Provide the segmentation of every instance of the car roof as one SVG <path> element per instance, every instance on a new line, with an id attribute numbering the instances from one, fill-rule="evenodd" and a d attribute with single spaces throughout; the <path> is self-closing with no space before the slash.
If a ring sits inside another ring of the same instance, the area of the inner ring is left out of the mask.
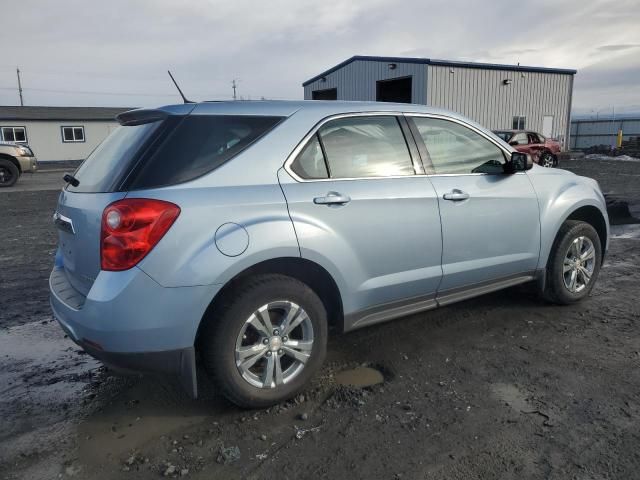
<path id="1" fill-rule="evenodd" d="M 303 109 L 309 113 L 316 112 L 320 115 L 325 116 L 344 113 L 365 112 L 388 112 L 424 113 L 441 114 L 458 118 L 465 118 L 458 114 L 445 110 L 416 104 L 381 102 L 302 100 L 246 100 L 237 101 L 202 102 L 191 105 L 190 114 L 217 114 L 289 116 Z M 185 105 L 169 105 L 159 108 L 170 113 L 184 113 Z"/>

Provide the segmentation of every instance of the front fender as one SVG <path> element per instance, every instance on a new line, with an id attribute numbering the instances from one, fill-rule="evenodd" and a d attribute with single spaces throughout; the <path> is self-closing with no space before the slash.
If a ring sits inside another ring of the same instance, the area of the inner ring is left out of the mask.
<path id="1" fill-rule="evenodd" d="M 574 212 L 583 207 L 595 207 L 602 215 L 605 221 L 607 231 L 604 252 L 608 247 L 609 225 L 605 199 L 596 181 L 592 179 L 578 176 L 566 171 L 558 169 L 535 168 L 530 177 L 538 198 L 540 215 L 541 235 L 541 245 L 538 269 L 545 268 L 556 236 L 561 226 Z"/>

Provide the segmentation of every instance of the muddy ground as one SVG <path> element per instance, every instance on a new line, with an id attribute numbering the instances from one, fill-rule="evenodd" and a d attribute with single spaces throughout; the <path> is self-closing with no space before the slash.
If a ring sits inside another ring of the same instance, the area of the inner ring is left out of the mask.
<path id="1" fill-rule="evenodd" d="M 72 344 L 53 321 L 48 307 L 47 280 L 56 243 L 50 219 L 56 200 L 59 174 L 42 173 L 21 181 L 22 189 L 0 193 L 0 430 L 0 479 L 113 478 L 147 479 L 176 476 L 198 479 L 271 478 L 463 479 L 476 478 L 638 479 L 640 468 L 640 228 L 632 218 L 618 219 L 612 240 L 610 251 L 592 296 L 583 303 L 568 307 L 551 306 L 537 299 L 527 285 L 330 339 L 327 367 L 303 395 L 285 405 L 265 411 L 243 411 L 227 403 L 203 378 L 201 399 L 194 401 L 185 397 L 177 386 L 164 379 L 113 376 Z M 640 162 L 566 161 L 565 168 L 596 178 L 611 197 L 631 205 L 631 214 L 640 218 Z M 358 390 L 336 384 L 338 372 L 361 365 L 373 366 L 384 374 L 384 383 Z"/>

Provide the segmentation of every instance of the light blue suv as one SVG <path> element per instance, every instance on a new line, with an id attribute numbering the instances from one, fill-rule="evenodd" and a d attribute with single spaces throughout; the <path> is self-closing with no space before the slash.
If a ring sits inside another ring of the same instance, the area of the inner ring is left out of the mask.
<path id="1" fill-rule="evenodd" d="M 342 332 L 426 310 L 529 281 L 554 303 L 568 304 L 585 298 L 594 286 L 608 242 L 608 219 L 603 196 L 596 182 L 565 171 L 538 167 L 489 131 L 454 113 L 416 105 L 382 103 L 261 101 L 201 103 L 131 111 L 118 116 L 120 126 L 82 164 L 61 193 L 54 219 L 59 231 L 59 246 L 50 280 L 52 310 L 65 331 L 89 353 L 109 365 L 130 370 L 176 374 L 192 396 L 197 394 L 196 363 L 201 363 L 227 398 L 244 407 L 266 407 L 299 393 L 324 361 L 329 327 Z"/>

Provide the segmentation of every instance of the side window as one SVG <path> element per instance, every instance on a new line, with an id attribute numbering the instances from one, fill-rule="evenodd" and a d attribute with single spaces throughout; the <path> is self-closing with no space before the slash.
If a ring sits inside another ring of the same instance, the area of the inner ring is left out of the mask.
<path id="1" fill-rule="evenodd" d="M 528 138 L 526 133 L 522 132 L 521 132 L 514 135 L 509 143 L 512 145 L 527 145 L 529 142 Z"/>
<path id="2" fill-rule="evenodd" d="M 452 121 L 430 118 L 413 117 L 415 124 L 426 146 L 436 174 L 503 173 L 506 161 L 503 152 L 499 147 L 471 129 Z"/>
<path id="3" fill-rule="evenodd" d="M 328 173 L 324 156 L 316 133 L 299 154 L 291 165 L 291 169 L 300 177 L 306 179 L 323 179 L 328 178 Z"/>
<path id="4" fill-rule="evenodd" d="M 26 131 L 25 127 L 8 127 L 0 127 L 0 141 L 20 143 L 26 143 L 27 141 Z"/>
<path id="5" fill-rule="evenodd" d="M 529 143 L 532 144 L 537 144 L 542 143 L 539 139 L 537 134 L 533 133 L 529 133 L 528 135 L 529 137 Z"/>
<path id="6" fill-rule="evenodd" d="M 327 164 L 331 178 L 349 178 L 403 176 L 407 176 L 415 174 L 408 148 L 398 120 L 393 116 L 374 116 L 370 117 L 354 117 L 335 120 L 327 123 L 319 130 L 318 134 L 326 155 Z"/>

